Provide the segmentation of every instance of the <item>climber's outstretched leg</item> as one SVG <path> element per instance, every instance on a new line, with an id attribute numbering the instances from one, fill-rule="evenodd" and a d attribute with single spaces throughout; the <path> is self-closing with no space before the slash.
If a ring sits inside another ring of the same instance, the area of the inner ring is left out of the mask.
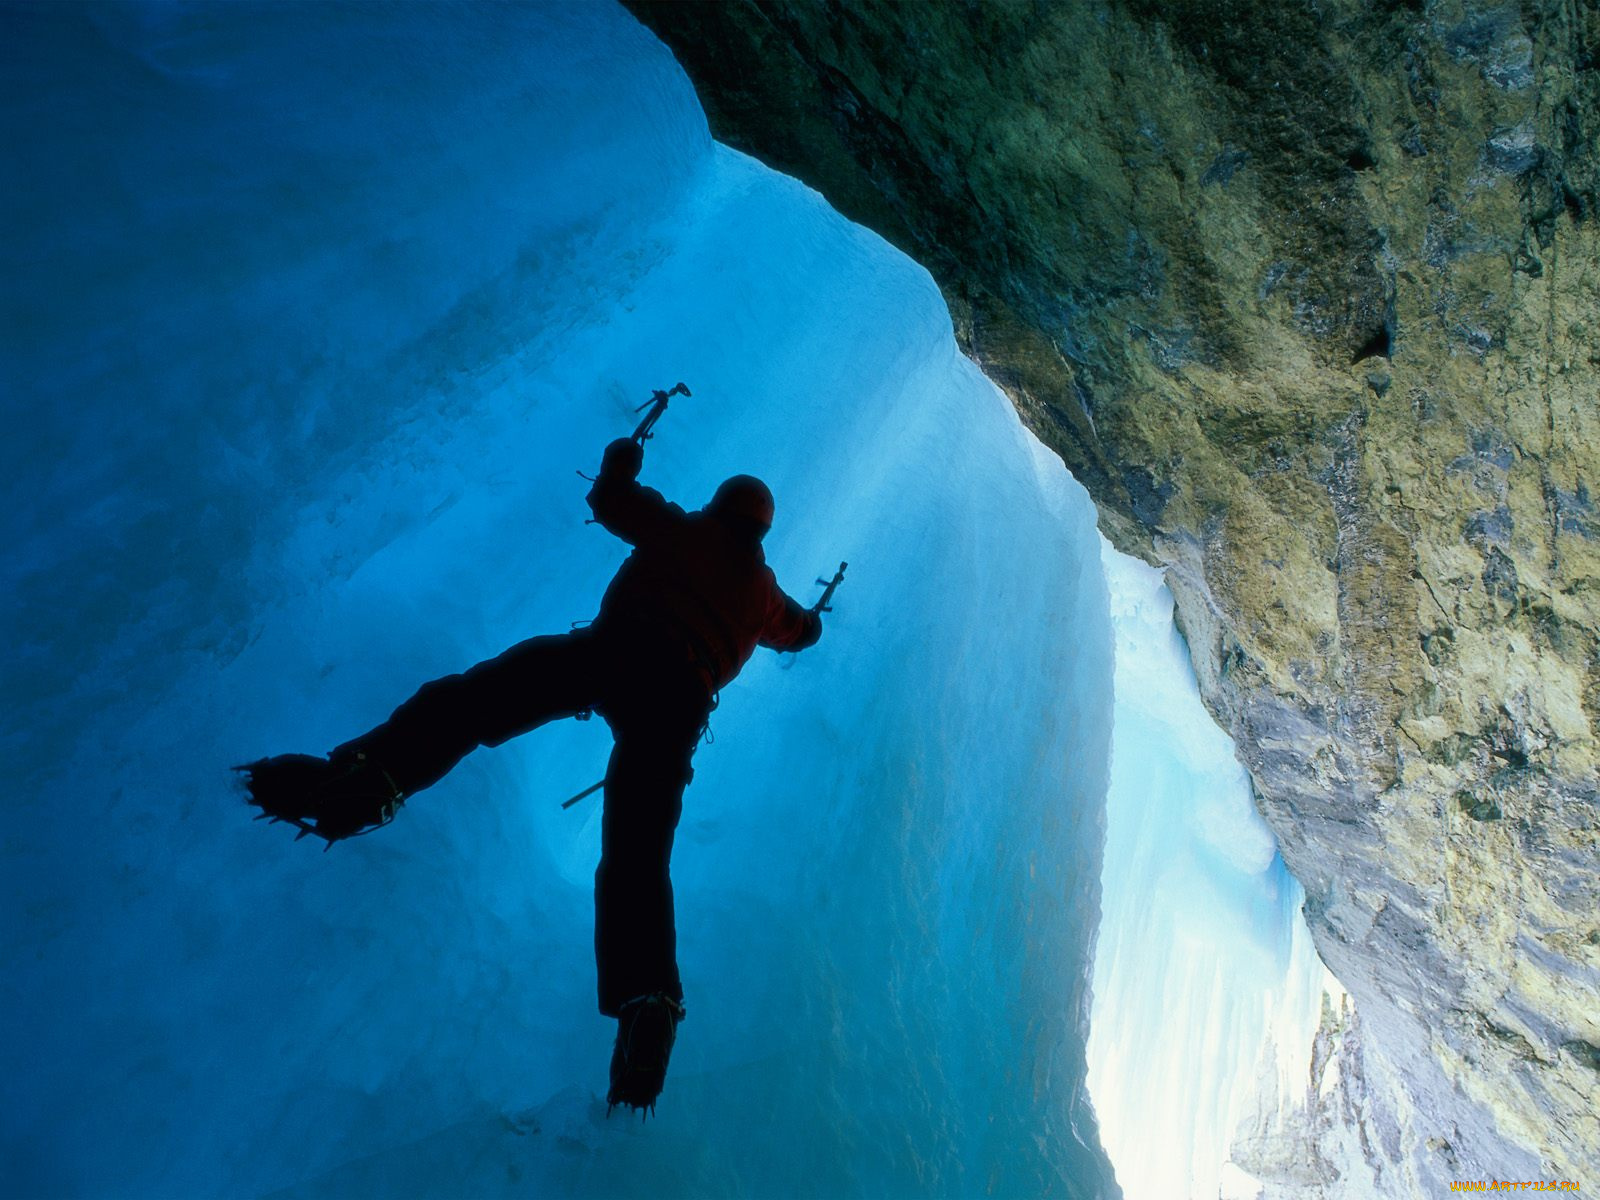
<path id="1" fill-rule="evenodd" d="M 605 656 L 596 636 L 586 632 L 532 638 L 460 674 L 446 676 L 425 684 L 378 727 L 340 746 L 329 756 L 336 761 L 360 753 L 389 773 L 407 796 L 434 784 L 478 746 L 496 746 L 551 720 L 572 715 L 595 704 L 603 685 Z"/>
<path id="2" fill-rule="evenodd" d="M 245 774 L 251 802 L 262 808 L 264 815 L 287 820 L 331 842 L 388 822 L 403 799 L 437 782 L 478 745 L 495 746 L 551 720 L 587 709 L 595 703 L 608 676 L 610 658 L 598 638 L 587 632 L 532 638 L 466 671 L 426 683 L 383 724 L 336 749 L 326 760 L 297 754 L 266 759 L 238 768 Z"/>

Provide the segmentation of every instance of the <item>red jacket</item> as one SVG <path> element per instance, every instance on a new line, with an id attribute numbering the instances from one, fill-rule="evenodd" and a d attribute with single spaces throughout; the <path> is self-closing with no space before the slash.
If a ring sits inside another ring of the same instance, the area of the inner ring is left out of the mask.
<path id="1" fill-rule="evenodd" d="M 780 650 L 803 650 L 820 638 L 822 620 L 781 591 L 758 543 L 739 538 L 724 522 L 704 512 L 689 513 L 635 480 L 602 471 L 587 499 L 598 523 L 635 548 L 606 589 L 596 627 L 622 626 L 662 632 L 685 643 L 713 691 L 733 680 L 758 645 Z"/>

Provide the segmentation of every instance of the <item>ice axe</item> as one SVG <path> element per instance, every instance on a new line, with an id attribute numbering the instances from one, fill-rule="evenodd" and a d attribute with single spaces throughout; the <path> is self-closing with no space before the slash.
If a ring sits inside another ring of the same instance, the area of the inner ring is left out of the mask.
<path id="1" fill-rule="evenodd" d="M 668 390 L 654 389 L 651 399 L 636 408 L 635 413 L 649 410 L 631 436 L 631 440 L 642 448 L 644 442 L 654 436 L 653 431 L 654 426 L 667 409 L 670 398 L 676 395 L 692 396 L 692 392 L 681 380 Z M 590 482 L 596 482 L 595 477 L 587 474 L 580 469 L 576 473 L 582 478 Z M 589 524 L 595 523 L 590 519 L 584 523 Z"/>
<path id="2" fill-rule="evenodd" d="M 824 593 L 808 611 L 815 614 L 832 611 L 830 602 L 836 590 L 841 583 L 848 565 L 847 562 L 841 562 L 837 571 L 830 581 L 819 577 L 816 582 L 824 587 Z M 565 810 L 602 788 L 605 782 L 603 778 L 563 802 L 561 807 Z M 657 393 L 661 407 L 665 407 L 665 396 L 661 393 Z"/>
<path id="3" fill-rule="evenodd" d="M 666 410 L 671 397 L 676 395 L 691 396 L 692 394 L 685 384 L 680 381 L 669 390 L 654 390 L 651 399 L 638 407 L 634 412 L 642 412 L 648 408 L 649 410 L 632 435 L 632 440 L 642 447 L 644 442 L 654 436 L 652 431 L 656 423 Z"/>
<path id="4" fill-rule="evenodd" d="M 830 604 L 832 598 L 837 588 L 841 584 L 848 562 L 841 562 L 837 571 L 831 580 L 825 580 L 819 577 L 816 582 L 825 589 L 822 595 L 809 611 L 816 614 L 832 611 Z"/>

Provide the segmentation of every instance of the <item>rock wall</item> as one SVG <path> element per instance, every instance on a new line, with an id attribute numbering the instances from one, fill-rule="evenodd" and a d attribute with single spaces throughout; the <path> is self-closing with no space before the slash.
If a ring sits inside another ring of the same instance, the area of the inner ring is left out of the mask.
<path id="1" fill-rule="evenodd" d="M 697 86 L 718 138 L 816 186 L 834 205 L 926 264 L 946 295 L 963 344 L 1093 494 L 1114 543 L 1166 567 L 1208 706 L 1236 739 L 1288 864 L 1306 887 L 1308 917 L 1324 959 L 1354 995 L 1361 1015 L 1360 1060 L 1370 1121 L 1360 1140 L 1386 1194 L 1436 1194 L 1454 1178 L 1572 1179 L 1600 1187 L 1600 806 L 1595 733 L 1600 697 L 1600 8 L 1590 0 L 1287 0 L 1019 0 L 897 5 L 859 0 L 624 1 L 671 46 Z"/>

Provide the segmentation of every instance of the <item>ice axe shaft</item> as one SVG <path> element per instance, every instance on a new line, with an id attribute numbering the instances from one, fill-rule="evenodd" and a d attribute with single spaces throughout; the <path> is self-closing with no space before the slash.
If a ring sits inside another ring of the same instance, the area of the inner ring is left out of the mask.
<path id="1" fill-rule="evenodd" d="M 835 592 L 842 581 L 848 564 L 841 561 L 838 570 L 831 580 L 825 580 L 819 577 L 816 582 L 825 589 L 822 595 L 809 611 L 813 613 L 831 612 L 830 602 Z"/>
<path id="2" fill-rule="evenodd" d="M 669 390 L 655 390 L 651 398 L 634 411 L 639 412 L 649 409 L 632 435 L 632 440 L 642 446 L 644 441 L 653 436 L 653 428 L 667 408 L 671 397 L 677 395 L 691 396 L 692 394 L 685 384 L 680 381 Z"/>
<path id="3" fill-rule="evenodd" d="M 602 779 L 563 802 L 561 808 L 568 809 L 604 786 L 605 779 Z"/>

